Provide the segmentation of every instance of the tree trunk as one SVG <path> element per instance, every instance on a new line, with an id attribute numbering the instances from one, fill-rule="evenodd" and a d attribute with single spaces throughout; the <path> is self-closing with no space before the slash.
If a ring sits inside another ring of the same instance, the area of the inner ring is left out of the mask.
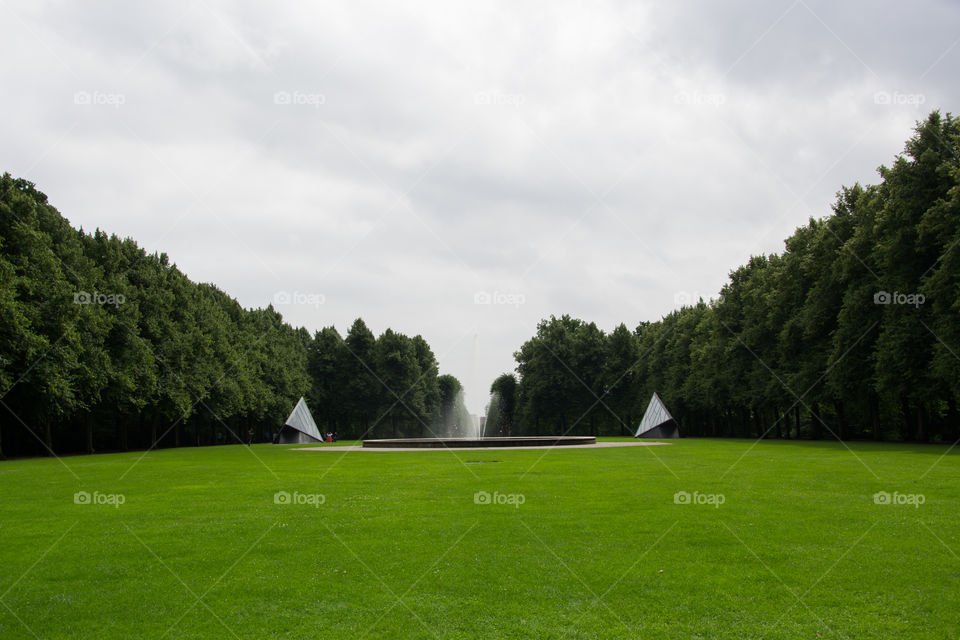
<path id="1" fill-rule="evenodd" d="M 820 412 L 818 403 L 815 402 L 811 404 L 810 410 L 811 430 L 812 439 L 819 440 L 822 438 L 822 424 L 819 416 Z"/>
<path id="2" fill-rule="evenodd" d="M 920 442 L 928 442 L 928 435 L 926 425 L 926 409 L 925 405 L 921 403 L 917 409 L 917 416 L 916 420 L 917 424 L 917 440 Z"/>
<path id="3" fill-rule="evenodd" d="M 911 431 L 911 413 L 909 401 L 905 396 L 901 400 L 901 408 L 902 412 L 903 428 L 901 436 L 901 439 L 905 440 L 908 439 Z"/>
<path id="4" fill-rule="evenodd" d="M 844 406 L 842 400 L 836 399 L 834 402 L 834 406 L 837 416 L 837 427 L 836 434 L 838 439 L 842 441 L 846 440 L 846 424 L 844 412 Z"/>
<path id="5" fill-rule="evenodd" d="M 85 426 L 85 436 L 86 452 L 90 454 L 94 453 L 93 440 L 93 423 L 91 414 L 87 413 L 84 420 Z"/>
<path id="6" fill-rule="evenodd" d="M 129 451 L 128 420 L 128 416 L 121 416 L 120 419 L 119 431 L 120 441 L 120 446 L 123 451 Z"/>
<path id="7" fill-rule="evenodd" d="M 956 441 L 960 432 L 960 420 L 958 420 L 958 413 L 955 400 L 951 398 L 947 402 L 948 411 L 947 412 L 947 426 L 948 440 L 952 442 Z"/>

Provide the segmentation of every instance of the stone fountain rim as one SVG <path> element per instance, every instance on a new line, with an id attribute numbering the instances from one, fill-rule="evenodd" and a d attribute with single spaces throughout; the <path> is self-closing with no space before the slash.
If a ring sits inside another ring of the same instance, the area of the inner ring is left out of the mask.
<path id="1" fill-rule="evenodd" d="M 595 445 L 597 439 L 593 436 L 498 436 L 481 438 L 411 438 L 367 439 L 362 442 L 362 448 L 500 448 L 523 447 L 543 447 L 587 445 Z"/>

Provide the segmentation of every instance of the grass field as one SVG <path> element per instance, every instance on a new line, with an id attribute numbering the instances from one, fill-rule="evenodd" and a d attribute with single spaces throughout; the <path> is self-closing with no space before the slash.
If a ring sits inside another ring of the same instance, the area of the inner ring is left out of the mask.
<path id="1" fill-rule="evenodd" d="M 726 440 L 681 440 L 670 446 L 539 451 L 301 452 L 270 445 L 216 447 L 2 462 L 0 475 L 0 638 L 867 638 L 957 638 L 960 634 L 960 472 L 957 452 L 941 446 L 862 444 Z M 889 492 L 891 504 L 876 504 L 876 492 Z M 89 494 L 88 504 L 75 503 L 77 492 Z"/>

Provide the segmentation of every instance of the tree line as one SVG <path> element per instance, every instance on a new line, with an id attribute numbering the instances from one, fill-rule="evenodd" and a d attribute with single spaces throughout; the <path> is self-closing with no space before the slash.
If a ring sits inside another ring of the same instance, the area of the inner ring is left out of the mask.
<path id="1" fill-rule="evenodd" d="M 609 435 L 632 433 L 654 390 L 658 392 L 686 435 L 715 436 L 897 440 L 953 442 L 960 438 L 957 404 L 960 380 L 960 122 L 935 111 L 921 123 L 891 167 L 879 167 L 880 184 L 842 188 L 829 216 L 811 220 L 787 239 L 782 254 L 755 256 L 733 271 L 716 299 L 683 307 L 654 322 L 642 322 L 631 331 L 623 323 L 608 334 L 588 322 L 566 316 L 541 321 L 535 335 L 515 353 L 517 376 L 500 376 L 492 389 L 503 406 L 505 388 L 513 412 L 500 411 L 495 430 L 522 433 L 586 433 Z"/>
<path id="2" fill-rule="evenodd" d="M 148 254 L 131 239 L 74 229 L 31 182 L 4 174 L 0 180 L 0 456 L 227 443 L 246 439 L 251 429 L 256 441 L 269 440 L 302 394 L 306 397 L 322 429 L 337 430 L 342 438 L 368 433 L 417 433 L 456 424 L 463 413 L 459 382 L 451 376 L 439 376 L 435 356 L 422 336 L 411 338 L 388 329 L 377 339 L 359 318 L 342 341 L 333 326 L 314 333 L 287 325 L 276 308 L 246 309 L 213 284 L 191 282 L 163 253 Z"/>
<path id="3" fill-rule="evenodd" d="M 464 404 L 463 389 L 458 379 L 448 374 L 438 375 L 438 363 L 428 343 L 419 335 L 410 338 L 389 328 L 376 339 L 362 319 L 357 319 L 343 338 L 333 326 L 326 327 L 316 333 L 307 350 L 307 370 L 312 383 L 308 401 L 316 420 L 330 430 L 349 437 L 454 436 L 466 434 L 470 418 Z"/>

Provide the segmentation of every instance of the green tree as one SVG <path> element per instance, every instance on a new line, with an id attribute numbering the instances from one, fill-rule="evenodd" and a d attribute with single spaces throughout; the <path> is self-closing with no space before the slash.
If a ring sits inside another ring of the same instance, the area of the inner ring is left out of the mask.
<path id="1" fill-rule="evenodd" d="M 518 383 L 516 377 L 508 372 L 497 377 L 490 386 L 490 394 L 497 399 L 496 415 L 491 425 L 491 414 L 488 410 L 487 416 L 488 424 L 486 425 L 487 431 L 500 435 L 507 436 L 512 436 L 516 413 Z"/>

